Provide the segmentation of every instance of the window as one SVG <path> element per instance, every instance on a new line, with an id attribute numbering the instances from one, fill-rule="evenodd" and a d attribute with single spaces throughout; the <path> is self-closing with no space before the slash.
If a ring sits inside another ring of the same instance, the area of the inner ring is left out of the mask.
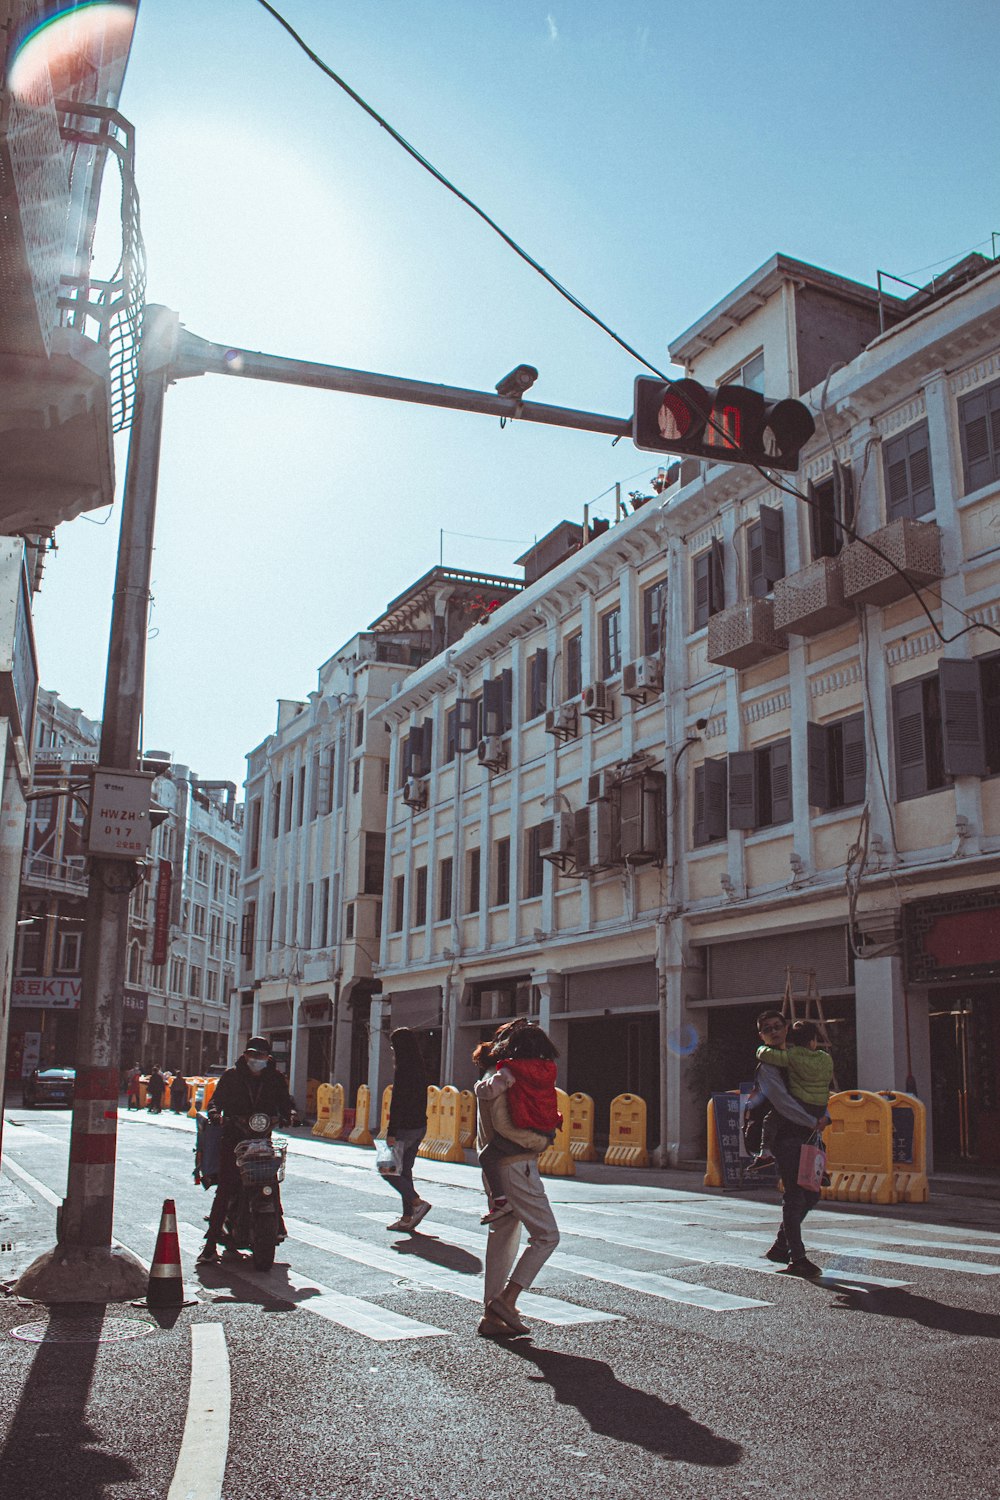
<path id="1" fill-rule="evenodd" d="M 736 384 L 763 394 L 765 389 L 764 378 L 764 356 L 762 350 L 752 356 L 723 380 L 719 384 Z"/>
<path id="2" fill-rule="evenodd" d="M 892 521 L 902 517 L 915 518 L 934 510 L 934 501 L 930 463 L 928 424 L 925 420 L 883 444 L 883 461 L 886 497 L 886 520 Z"/>
<path id="3" fill-rule="evenodd" d="M 534 898 L 542 895 L 544 882 L 544 862 L 540 854 L 541 840 L 541 826 L 536 825 L 526 831 L 525 842 L 526 860 L 524 878 L 524 894 L 526 898 Z"/>
<path id="4" fill-rule="evenodd" d="M 730 828 L 748 830 L 770 827 L 789 821 L 792 816 L 790 740 L 785 739 L 754 750 L 730 754 L 728 758 L 728 804 Z"/>
<path id="5" fill-rule="evenodd" d="M 238 873 L 235 864 L 228 869 L 228 895 L 234 899 L 237 895 Z"/>
<path id="6" fill-rule="evenodd" d="M 345 905 L 345 938 L 349 940 L 354 938 L 355 932 L 355 904 L 352 902 Z"/>
<path id="7" fill-rule="evenodd" d="M 201 998 L 202 988 L 202 971 L 200 967 L 196 965 L 191 965 L 189 973 L 189 993 L 191 997 L 196 999 Z"/>
<path id="8" fill-rule="evenodd" d="M 747 528 L 747 558 L 749 593 L 752 598 L 762 598 L 770 594 L 776 581 L 784 576 L 783 516 L 781 510 L 763 504 L 760 509 L 759 519 Z"/>
<path id="9" fill-rule="evenodd" d="M 955 776 L 972 775 L 982 777 L 1000 772 L 1000 654 L 977 660 L 942 659 L 934 675 L 899 685 L 892 691 L 898 798 L 905 798 L 938 789 Z"/>
<path id="10" fill-rule="evenodd" d="M 171 959 L 170 968 L 170 992 L 178 995 L 183 994 L 185 970 L 185 965 L 183 960 L 175 957 Z"/>
<path id="11" fill-rule="evenodd" d="M 276 898 L 275 893 L 271 892 L 269 899 L 268 914 L 268 928 L 267 947 L 269 951 L 275 946 L 275 932 Z"/>
<path id="12" fill-rule="evenodd" d="M 421 866 L 414 869 L 415 883 L 413 925 L 416 929 L 425 925 L 427 918 L 427 899 L 428 893 L 427 866 Z"/>
<path id="13" fill-rule="evenodd" d="M 666 596 L 666 580 L 661 580 L 642 591 L 642 606 L 643 654 L 652 656 L 659 655 L 664 645 L 665 639 L 664 633 Z"/>
<path id="14" fill-rule="evenodd" d="M 621 612 L 618 606 L 601 615 L 599 623 L 601 679 L 605 680 L 619 672 L 621 668 Z"/>
<path id="15" fill-rule="evenodd" d="M 253 955 L 255 920 L 256 922 L 256 902 L 249 902 L 242 917 L 241 924 L 240 951 L 241 956 L 252 959 Z"/>
<path id="16" fill-rule="evenodd" d="M 393 881 L 393 921 L 392 932 L 399 932 L 403 930 L 405 918 L 405 876 L 396 876 Z"/>
<path id="17" fill-rule="evenodd" d="M 812 560 L 837 556 L 842 549 L 845 539 L 843 526 L 853 527 L 855 517 L 853 472 L 849 465 L 835 463 L 832 474 L 826 479 L 816 484 L 807 482 L 808 514 Z"/>
<path id="18" fill-rule="evenodd" d="M 276 839 L 279 835 L 280 831 L 281 781 L 277 782 L 272 791 L 272 837 Z"/>
<path id="19" fill-rule="evenodd" d="M 569 701 L 579 697 L 582 692 L 582 635 L 578 632 L 566 639 L 564 648 L 565 654 L 565 700 Z"/>
<path id="20" fill-rule="evenodd" d="M 456 705 L 457 712 L 456 731 L 458 752 L 465 753 L 476 749 L 480 735 L 482 711 L 482 698 L 458 699 Z"/>
<path id="21" fill-rule="evenodd" d="M 431 719 L 426 719 L 419 725 L 413 725 L 401 742 L 399 777 L 399 786 L 403 787 L 410 776 L 425 777 L 430 773 L 432 761 L 433 727 Z"/>
<path id="22" fill-rule="evenodd" d="M 308 950 L 313 947 L 314 908 L 315 900 L 314 883 L 308 882 L 305 888 L 305 897 L 303 919 L 303 944 Z"/>
<path id="23" fill-rule="evenodd" d="M 225 926 L 225 947 L 224 956 L 228 961 L 234 957 L 236 944 L 236 925 L 235 921 L 227 920 Z"/>
<path id="24" fill-rule="evenodd" d="M 383 887 L 385 852 L 385 834 L 367 833 L 365 837 L 365 846 L 362 894 L 381 895 Z"/>
<path id="25" fill-rule="evenodd" d="M 364 740 L 364 731 L 365 721 L 364 710 L 360 709 L 356 712 L 355 721 L 355 738 L 354 743 L 356 748 L 362 747 Z"/>
<path id="26" fill-rule="evenodd" d="M 530 720 L 544 714 L 548 706 L 548 653 L 546 649 L 540 649 L 528 660 L 528 676 L 526 706 L 526 718 Z"/>
<path id="27" fill-rule="evenodd" d="M 825 810 L 832 810 L 864 803 L 866 790 L 866 756 L 864 714 L 858 713 L 842 720 L 823 725 L 807 723 L 808 781 L 808 796 L 810 805 Z"/>
<path id="28" fill-rule="evenodd" d="M 290 832 L 292 827 L 295 779 L 294 771 L 291 771 L 283 784 L 284 794 L 284 827 L 286 832 Z"/>
<path id="29" fill-rule="evenodd" d="M 714 537 L 709 548 L 695 557 L 692 562 L 693 630 L 707 626 L 709 618 L 724 609 L 724 556 L 722 542 Z"/>
<path id="30" fill-rule="evenodd" d="M 222 920 L 218 913 L 211 913 L 209 919 L 209 944 L 210 952 L 214 955 L 219 955 L 221 944 Z"/>
<path id="31" fill-rule="evenodd" d="M 208 1002 L 215 1003 L 218 997 L 218 976 L 215 971 L 207 970 L 205 976 L 206 989 L 205 992 L 205 997 Z"/>
<path id="32" fill-rule="evenodd" d="M 209 875 L 209 862 L 207 852 L 202 849 L 198 849 L 196 853 L 196 874 L 195 878 L 202 883 L 207 883 Z"/>
<path id="33" fill-rule="evenodd" d="M 958 406 L 965 487 L 965 492 L 969 493 L 988 484 L 1000 476 L 1000 380 L 982 390 L 974 391 L 960 400 Z"/>
<path id="34" fill-rule="evenodd" d="M 251 801 L 250 814 L 250 836 L 249 869 L 257 869 L 260 865 L 261 819 L 262 805 L 259 797 Z"/>
<path id="35" fill-rule="evenodd" d="M 202 937 L 205 935 L 205 908 L 199 905 L 195 904 L 192 909 L 192 930 L 195 936 Z"/>
<path id="36" fill-rule="evenodd" d="M 458 727 L 458 705 L 453 705 L 445 711 L 445 742 L 443 752 L 443 760 L 445 764 L 451 764 L 455 759 L 457 751 Z"/>
<path id="37" fill-rule="evenodd" d="M 468 875 L 467 888 L 468 892 L 467 903 L 467 913 L 477 913 L 480 909 L 481 859 L 481 852 L 479 848 L 468 851 L 467 857 L 467 871 Z"/>
<path id="38" fill-rule="evenodd" d="M 439 866 L 438 895 L 438 909 L 437 916 L 439 921 L 445 921 L 451 918 L 452 912 L 453 861 L 450 856 L 441 860 Z"/>
<path id="39" fill-rule="evenodd" d="M 324 878 L 320 884 L 320 904 L 318 930 L 317 936 L 318 946 L 322 948 L 327 946 L 329 937 L 330 889 L 330 878 Z"/>
<path id="40" fill-rule="evenodd" d="M 75 973 L 79 972 L 81 943 L 81 932 L 60 932 L 58 943 L 56 963 L 57 971 Z M 139 975 L 134 982 L 139 983 L 141 979 L 141 949 L 140 951 Z"/>
<path id="41" fill-rule="evenodd" d="M 357 794 L 360 789 L 360 783 L 361 763 L 360 759 L 354 761 L 353 766 L 352 788 L 353 794 Z"/>
<path id="42" fill-rule="evenodd" d="M 726 759 L 707 759 L 694 770 L 694 807 L 693 844 L 697 848 L 726 838 L 728 829 L 727 813 L 728 770 Z"/>
<path id="43" fill-rule="evenodd" d="M 390 769 L 388 761 L 382 761 L 382 777 L 381 779 L 383 795 L 387 795 L 390 788 Z"/>
<path id="44" fill-rule="evenodd" d="M 513 720 L 512 687 L 512 670 L 506 667 L 496 677 L 484 680 L 482 700 L 482 735 L 487 736 L 501 735 L 511 729 Z"/>
<path id="45" fill-rule="evenodd" d="M 510 880 L 510 837 L 497 840 L 495 844 L 494 877 L 494 905 L 503 906 L 509 904 Z"/>

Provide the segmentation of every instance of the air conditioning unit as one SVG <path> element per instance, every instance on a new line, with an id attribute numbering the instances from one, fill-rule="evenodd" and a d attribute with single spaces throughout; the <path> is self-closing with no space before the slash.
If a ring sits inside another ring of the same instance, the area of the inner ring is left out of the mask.
<path id="1" fill-rule="evenodd" d="M 663 686 L 663 674 L 661 662 L 657 656 L 648 655 L 626 664 L 623 670 L 622 690 L 625 695 L 634 700 L 644 703 L 648 697 L 660 694 Z"/>
<path id="2" fill-rule="evenodd" d="M 588 776 L 587 791 L 587 799 L 589 803 L 608 798 L 612 787 L 617 777 L 617 767 L 607 767 Z"/>
<path id="3" fill-rule="evenodd" d="M 610 867 L 614 861 L 615 851 L 613 807 L 609 801 L 601 800 L 589 804 L 574 815 L 574 854 L 573 863 L 576 874 L 586 876 Z"/>
<path id="4" fill-rule="evenodd" d="M 555 862 L 571 857 L 574 852 L 575 826 L 575 813 L 563 811 L 555 814 L 553 818 L 542 825 L 539 836 L 539 853 L 542 858 Z"/>
<path id="5" fill-rule="evenodd" d="M 428 799 L 427 782 L 419 777 L 409 776 L 404 783 L 403 792 L 404 803 L 413 810 L 418 810 L 426 808 Z"/>
<path id="6" fill-rule="evenodd" d="M 581 710 L 584 715 L 598 722 L 602 723 L 613 718 L 613 703 L 607 685 L 603 682 L 596 682 L 586 687 L 581 694 Z"/>
<path id="7" fill-rule="evenodd" d="M 575 702 L 565 704 L 547 711 L 545 717 L 545 732 L 563 740 L 574 737 L 577 732 L 577 706 Z"/>
<path id="8" fill-rule="evenodd" d="M 484 736 L 479 742 L 477 754 L 479 763 L 492 771 L 498 771 L 504 768 L 507 763 L 506 751 L 502 737 L 498 735 Z"/>

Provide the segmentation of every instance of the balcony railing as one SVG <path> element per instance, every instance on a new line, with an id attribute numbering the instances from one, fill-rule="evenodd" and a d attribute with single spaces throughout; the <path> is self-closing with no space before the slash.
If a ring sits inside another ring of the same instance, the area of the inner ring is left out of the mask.
<path id="1" fill-rule="evenodd" d="M 22 881 L 26 884 L 53 888 L 70 889 L 76 892 L 86 889 L 88 880 L 82 857 L 77 861 L 72 859 L 56 860 L 48 856 L 31 853 L 25 853 L 22 863 Z"/>
<path id="2" fill-rule="evenodd" d="M 775 627 L 773 602 L 766 599 L 750 599 L 726 609 L 710 617 L 708 624 L 707 658 L 711 662 L 737 669 L 744 669 L 788 650 L 787 637 Z"/>

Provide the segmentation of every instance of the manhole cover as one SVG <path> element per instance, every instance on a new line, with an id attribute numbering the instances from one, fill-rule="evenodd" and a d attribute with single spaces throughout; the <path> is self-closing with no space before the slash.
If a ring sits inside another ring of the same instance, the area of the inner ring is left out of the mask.
<path id="1" fill-rule="evenodd" d="M 22 1341 L 37 1343 L 55 1343 L 72 1342 L 91 1343 L 123 1341 L 150 1333 L 154 1325 L 143 1321 L 125 1318 L 95 1319 L 80 1318 L 64 1319 L 55 1318 L 49 1321 L 24 1324 L 10 1330 L 12 1337 Z"/>

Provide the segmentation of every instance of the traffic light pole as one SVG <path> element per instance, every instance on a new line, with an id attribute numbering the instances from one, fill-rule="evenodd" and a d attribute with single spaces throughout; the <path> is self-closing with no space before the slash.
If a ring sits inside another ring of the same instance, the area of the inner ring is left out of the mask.
<path id="1" fill-rule="evenodd" d="M 123 499 L 100 745 L 101 768 L 134 772 L 138 762 L 143 700 L 149 595 L 164 401 L 167 386 L 177 379 L 215 373 L 430 405 L 622 437 L 631 435 L 631 420 L 528 402 L 520 398 L 439 385 L 230 348 L 206 341 L 180 328 L 178 315 L 163 306 L 146 307 Z M 48 1302 L 125 1301 L 144 1294 L 148 1274 L 135 1256 L 113 1243 L 119 1069 L 129 898 L 138 869 L 134 862 L 92 858 L 89 864 L 74 1109 L 71 1133 L 67 1195 L 58 1216 L 57 1245 L 29 1266 L 16 1285 L 17 1294 Z"/>

